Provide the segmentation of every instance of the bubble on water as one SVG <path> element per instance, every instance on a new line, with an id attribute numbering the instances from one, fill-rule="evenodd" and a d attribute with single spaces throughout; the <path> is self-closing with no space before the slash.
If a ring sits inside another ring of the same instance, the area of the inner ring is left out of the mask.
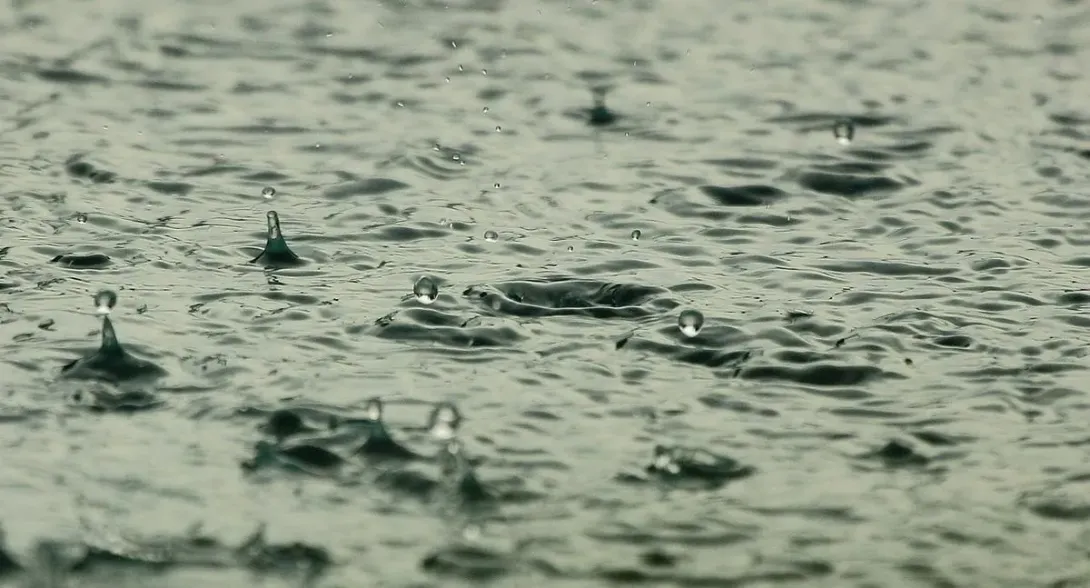
<path id="1" fill-rule="evenodd" d="M 266 199 L 270 199 L 275 196 L 276 192 L 275 188 L 268 186 L 263 189 L 261 193 L 262 197 Z"/>
<path id="2" fill-rule="evenodd" d="M 638 229 L 636 229 L 632 231 L 631 235 L 631 239 L 635 241 L 638 241 L 642 235 L 642 232 Z"/>
<path id="3" fill-rule="evenodd" d="M 678 326 L 683 335 L 687 337 L 694 337 L 699 333 L 703 326 L 704 322 L 704 316 L 698 311 L 689 309 L 681 312 L 678 319 Z"/>
<path id="4" fill-rule="evenodd" d="M 847 145 L 851 143 L 854 137 L 854 123 L 849 119 L 840 119 L 834 124 L 833 129 L 834 136 L 840 145 Z"/>
<path id="5" fill-rule="evenodd" d="M 413 286 L 413 293 L 417 300 L 424 304 L 431 304 L 438 298 L 438 287 L 435 281 L 429 277 L 425 276 L 418 279 Z"/>
<path id="6" fill-rule="evenodd" d="M 441 440 L 449 440 L 456 436 L 457 432 L 462 420 L 460 412 L 455 405 L 449 402 L 443 402 L 436 405 L 429 416 L 428 423 L 428 428 L 432 435 Z"/>
<path id="7" fill-rule="evenodd" d="M 487 230 L 484 234 L 485 241 L 491 242 L 495 242 L 498 240 L 499 236 L 497 232 L 493 230 Z"/>
<path id="8" fill-rule="evenodd" d="M 101 315 L 108 315 L 116 305 L 117 301 L 117 294 L 111 290 L 102 290 L 94 295 L 95 313 Z"/>

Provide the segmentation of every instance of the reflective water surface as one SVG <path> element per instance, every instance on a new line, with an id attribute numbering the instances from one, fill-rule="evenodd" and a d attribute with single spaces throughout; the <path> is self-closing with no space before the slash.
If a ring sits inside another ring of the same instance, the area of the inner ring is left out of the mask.
<path id="1" fill-rule="evenodd" d="M 0 8 L 0 354 L 0 585 L 81 586 L 775 586 L 1090 586 L 1087 365 L 1090 141 L 1090 7 L 1085 2 L 804 0 L 758 3 L 574 0 L 179 2 L 13 0 Z"/>

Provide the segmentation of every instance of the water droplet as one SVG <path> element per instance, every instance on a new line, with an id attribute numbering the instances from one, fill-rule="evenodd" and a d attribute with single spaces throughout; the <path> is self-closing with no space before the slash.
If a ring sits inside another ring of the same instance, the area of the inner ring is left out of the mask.
<path id="1" fill-rule="evenodd" d="M 395 103 L 398 108 L 402 108 L 404 107 L 404 103 L 400 101 L 399 101 Z"/>
<path id="2" fill-rule="evenodd" d="M 457 46 L 456 41 L 451 41 L 451 44 L 452 48 L 457 49 Z"/>
<path id="3" fill-rule="evenodd" d="M 431 304 L 438 298 L 438 287 L 435 281 L 429 277 L 425 276 L 418 279 L 413 286 L 413 293 L 417 300 L 424 304 Z"/>
<path id="4" fill-rule="evenodd" d="M 488 74 L 488 73 L 486 69 L 482 69 L 481 72 L 483 76 L 487 76 Z"/>
<path id="5" fill-rule="evenodd" d="M 833 130 L 834 136 L 840 145 L 847 145 L 852 142 L 854 135 L 854 125 L 852 121 L 848 119 L 840 119 L 834 125 Z"/>
<path id="6" fill-rule="evenodd" d="M 694 337 L 699 333 L 703 326 L 704 322 L 704 316 L 698 311 L 689 309 L 681 312 L 678 319 L 678 326 L 682 333 L 687 337 Z"/>
<path id="7" fill-rule="evenodd" d="M 502 130 L 501 126 L 497 125 L 495 128 L 495 131 L 498 133 L 502 131 Z"/>
<path id="8" fill-rule="evenodd" d="M 266 199 L 270 199 L 275 196 L 276 192 L 275 188 L 271 187 L 264 187 L 261 193 L 262 197 Z"/>
<path id="9" fill-rule="evenodd" d="M 487 114 L 489 111 L 490 110 L 488 106 L 484 106 L 482 110 L 483 113 Z"/>
<path id="10" fill-rule="evenodd" d="M 76 221 L 81 224 L 87 223 L 88 219 L 88 215 L 85 213 L 78 213 L 76 217 Z"/>
<path id="11" fill-rule="evenodd" d="M 642 232 L 638 229 L 636 229 L 632 231 L 631 235 L 631 239 L 635 241 L 638 241 L 642 235 Z"/>
<path id="12" fill-rule="evenodd" d="M 282 235 L 278 214 L 274 211 L 267 211 L 267 239 L 271 240 L 280 239 Z"/>
<path id="13" fill-rule="evenodd" d="M 567 252 L 572 253 L 570 252 L 574 252 L 574 246 L 570 245 L 567 248 Z"/>
<path id="14" fill-rule="evenodd" d="M 365 410 L 365 414 L 369 420 L 377 422 L 382 420 L 384 409 L 382 399 L 375 397 L 368 400 Z"/>
<path id="15" fill-rule="evenodd" d="M 436 405 L 429 416 L 428 424 L 428 428 L 432 435 L 441 440 L 447 440 L 451 439 L 456 435 L 462 420 L 460 412 L 454 404 L 447 402 L 443 402 Z"/>
<path id="16" fill-rule="evenodd" d="M 444 78 L 446 83 L 449 83 L 451 80 L 452 79 L 448 76 Z"/>
<path id="17" fill-rule="evenodd" d="M 114 291 L 108 290 L 100 290 L 94 297 L 95 313 L 101 315 L 108 315 L 116 305 L 117 301 L 117 295 Z"/>
<path id="18" fill-rule="evenodd" d="M 498 182 L 497 181 L 494 185 L 495 190 L 496 189 L 500 189 L 501 188 L 501 184 Z"/>
<path id="19" fill-rule="evenodd" d="M 459 72 L 464 72 L 464 69 L 462 65 L 460 64 L 459 63 L 458 68 Z"/>
<path id="20" fill-rule="evenodd" d="M 484 233 L 484 239 L 489 242 L 496 242 L 499 238 L 497 231 L 489 230 Z"/>

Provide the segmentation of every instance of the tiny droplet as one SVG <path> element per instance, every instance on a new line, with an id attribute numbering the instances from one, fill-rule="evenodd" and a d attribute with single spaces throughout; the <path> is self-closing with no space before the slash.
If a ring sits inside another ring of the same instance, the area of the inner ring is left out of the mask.
<path id="1" fill-rule="evenodd" d="M 484 239 L 489 242 L 494 242 L 498 240 L 498 233 L 493 230 L 487 230 L 484 234 Z"/>
<path id="2" fill-rule="evenodd" d="M 638 229 L 636 229 L 632 231 L 631 235 L 631 239 L 635 241 L 638 241 L 642 235 L 642 232 Z"/>
<path id="3" fill-rule="evenodd" d="M 266 199 L 270 199 L 275 196 L 276 192 L 275 188 L 271 187 L 266 187 L 262 189 L 261 195 Z"/>
<path id="4" fill-rule="evenodd" d="M 88 219 L 88 215 L 85 213 L 78 213 L 76 217 L 77 222 L 81 224 L 87 223 Z"/>
<path id="5" fill-rule="evenodd" d="M 435 281 L 431 277 L 423 276 L 414 283 L 413 289 L 413 293 L 417 300 L 423 304 L 432 304 L 438 298 L 438 287 Z"/>
<path id="6" fill-rule="evenodd" d="M 678 319 L 678 326 L 683 335 L 687 337 L 694 337 L 699 333 L 703 326 L 704 322 L 704 317 L 699 311 L 688 309 L 681 312 Z"/>

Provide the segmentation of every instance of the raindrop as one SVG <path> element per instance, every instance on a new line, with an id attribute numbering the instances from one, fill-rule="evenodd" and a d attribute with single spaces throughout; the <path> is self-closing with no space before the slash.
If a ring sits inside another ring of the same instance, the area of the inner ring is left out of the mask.
<path id="1" fill-rule="evenodd" d="M 494 183 L 494 188 L 497 189 L 501 188 L 501 184 L 499 182 L 495 182 L 497 183 Z"/>
<path id="2" fill-rule="evenodd" d="M 383 401 L 379 398 L 375 397 L 370 399 L 367 403 L 365 413 L 368 419 L 375 422 L 383 420 Z"/>
<path id="3" fill-rule="evenodd" d="M 567 252 L 572 253 L 570 252 L 574 252 L 574 246 L 570 245 L 567 248 Z"/>
<path id="4" fill-rule="evenodd" d="M 438 298 L 438 287 L 435 281 L 429 277 L 425 276 L 418 279 L 413 286 L 413 293 L 417 300 L 424 304 L 431 304 Z"/>
<path id="5" fill-rule="evenodd" d="M 275 196 L 276 192 L 275 188 L 271 187 L 264 187 L 261 193 L 262 197 L 266 199 L 270 199 Z"/>
<path id="6" fill-rule="evenodd" d="M 834 125 L 833 130 L 834 136 L 840 145 L 847 145 L 852 142 L 854 135 L 854 125 L 850 119 L 840 119 Z"/>
<path id="7" fill-rule="evenodd" d="M 502 131 L 502 130 L 501 126 L 497 125 L 495 128 L 495 131 L 498 133 Z"/>
<path id="8" fill-rule="evenodd" d="M 448 83 L 452 80 L 451 79 L 448 75 L 446 78 L 445 76 L 445 82 Z"/>
<path id="9" fill-rule="evenodd" d="M 687 337 L 694 337 L 699 333 L 703 326 L 704 322 L 704 316 L 698 311 L 689 309 L 681 312 L 678 319 L 678 326 L 683 335 Z"/>
<path id="10" fill-rule="evenodd" d="M 487 76 L 488 74 L 487 70 L 486 69 L 482 69 L 481 71 L 482 75 Z"/>
<path id="11" fill-rule="evenodd" d="M 484 106 L 486 107 L 483 107 L 482 112 L 483 113 L 487 114 L 489 111 L 490 110 L 488 106 Z"/>
<path id="12" fill-rule="evenodd" d="M 498 239 L 498 232 L 491 230 L 487 230 L 484 234 L 484 239 L 489 242 L 496 242 Z"/>
<path id="13" fill-rule="evenodd" d="M 458 71 L 460 72 L 464 72 L 464 69 L 462 65 L 460 63 L 458 66 Z"/>
<path id="14" fill-rule="evenodd" d="M 450 440 L 456 435 L 462 420 L 460 412 L 454 404 L 447 402 L 443 402 L 436 405 L 429 416 L 428 423 L 428 428 L 432 435 L 441 440 Z"/>
<path id="15" fill-rule="evenodd" d="M 85 213 L 78 213 L 76 217 L 76 221 L 81 224 L 87 223 L 88 219 L 88 215 Z"/>
<path id="16" fill-rule="evenodd" d="M 638 229 L 634 229 L 631 234 L 631 239 L 635 241 L 638 241 L 642 235 L 642 232 Z"/>
<path id="17" fill-rule="evenodd" d="M 108 315 L 116 305 L 117 299 L 116 293 L 110 290 L 100 290 L 94 297 L 95 313 L 99 315 Z"/>

